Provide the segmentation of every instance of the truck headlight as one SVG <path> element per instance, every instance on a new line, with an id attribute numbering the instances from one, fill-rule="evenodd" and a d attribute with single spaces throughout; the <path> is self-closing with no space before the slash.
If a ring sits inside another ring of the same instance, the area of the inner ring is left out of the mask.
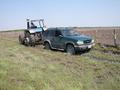
<path id="1" fill-rule="evenodd" d="M 91 43 L 94 43 L 94 39 L 92 39 Z"/>
<path id="2" fill-rule="evenodd" d="M 77 41 L 77 44 L 80 45 L 84 44 L 84 42 L 82 41 Z"/>

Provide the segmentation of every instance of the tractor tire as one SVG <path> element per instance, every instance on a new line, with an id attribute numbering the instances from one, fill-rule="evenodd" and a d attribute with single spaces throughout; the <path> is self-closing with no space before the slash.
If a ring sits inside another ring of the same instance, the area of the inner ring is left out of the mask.
<path id="1" fill-rule="evenodd" d="M 19 42 L 20 44 L 24 44 L 25 37 L 24 34 L 20 34 L 19 37 Z"/>
<path id="2" fill-rule="evenodd" d="M 30 46 L 36 47 L 35 46 L 36 42 L 35 37 L 34 35 L 30 35 Z"/>
<path id="3" fill-rule="evenodd" d="M 74 46 L 72 44 L 68 44 L 66 48 L 66 52 L 71 55 L 75 55 L 76 52 Z"/>
<path id="4" fill-rule="evenodd" d="M 24 41 L 24 43 L 26 46 L 30 46 L 30 38 L 28 37 L 26 37 Z"/>

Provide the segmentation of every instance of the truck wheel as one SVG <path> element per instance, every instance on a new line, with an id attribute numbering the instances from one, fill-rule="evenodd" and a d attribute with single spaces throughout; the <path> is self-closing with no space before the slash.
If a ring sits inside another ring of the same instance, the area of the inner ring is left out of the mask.
<path id="1" fill-rule="evenodd" d="M 24 40 L 25 40 L 24 34 L 20 34 L 22 35 L 19 35 L 19 42 L 20 44 L 24 44 Z"/>
<path id="2" fill-rule="evenodd" d="M 34 35 L 30 35 L 30 45 L 35 47 L 35 36 Z"/>
<path id="3" fill-rule="evenodd" d="M 52 49 L 51 48 L 49 43 L 47 42 L 46 41 L 44 45 L 45 47 L 44 48 L 48 50 Z"/>
<path id="4" fill-rule="evenodd" d="M 75 49 L 73 45 L 69 44 L 68 46 L 67 44 L 66 51 L 67 53 L 73 55 L 75 54 Z"/>

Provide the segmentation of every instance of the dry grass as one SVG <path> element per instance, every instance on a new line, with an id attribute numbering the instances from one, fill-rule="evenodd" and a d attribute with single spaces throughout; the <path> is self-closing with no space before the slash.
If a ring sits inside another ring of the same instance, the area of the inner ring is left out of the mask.
<path id="1" fill-rule="evenodd" d="M 119 90 L 120 86 L 120 63 L 116 62 L 116 63 L 110 61 L 112 60 L 116 61 L 120 60 L 120 56 L 118 55 L 110 54 L 108 53 L 106 54 L 95 49 L 89 52 L 90 53 L 85 53 L 81 55 L 80 54 L 73 56 L 68 55 L 64 52 L 56 51 L 50 51 L 44 50 L 42 46 L 37 46 L 36 48 L 21 46 L 18 42 L 14 37 L 6 36 L 5 37 L 1 36 L 0 37 L 0 90 Z M 109 61 L 104 61 L 107 59 Z M 104 59 L 103 60 L 103 61 L 100 60 Z M 100 59 L 98 60 L 95 59 Z"/>

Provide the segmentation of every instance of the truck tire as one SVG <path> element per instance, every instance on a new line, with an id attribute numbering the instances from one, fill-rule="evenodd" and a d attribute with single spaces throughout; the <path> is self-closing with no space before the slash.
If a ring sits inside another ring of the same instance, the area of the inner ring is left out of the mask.
<path id="1" fill-rule="evenodd" d="M 20 34 L 19 37 L 19 42 L 20 44 L 24 44 L 25 37 L 24 34 Z"/>
<path id="2" fill-rule="evenodd" d="M 66 47 L 66 52 L 71 55 L 74 55 L 76 53 L 75 50 L 74 46 L 72 44 L 68 44 Z"/>
<path id="3" fill-rule="evenodd" d="M 49 43 L 47 42 L 44 43 L 44 48 L 48 50 L 51 50 L 51 47 Z"/>

